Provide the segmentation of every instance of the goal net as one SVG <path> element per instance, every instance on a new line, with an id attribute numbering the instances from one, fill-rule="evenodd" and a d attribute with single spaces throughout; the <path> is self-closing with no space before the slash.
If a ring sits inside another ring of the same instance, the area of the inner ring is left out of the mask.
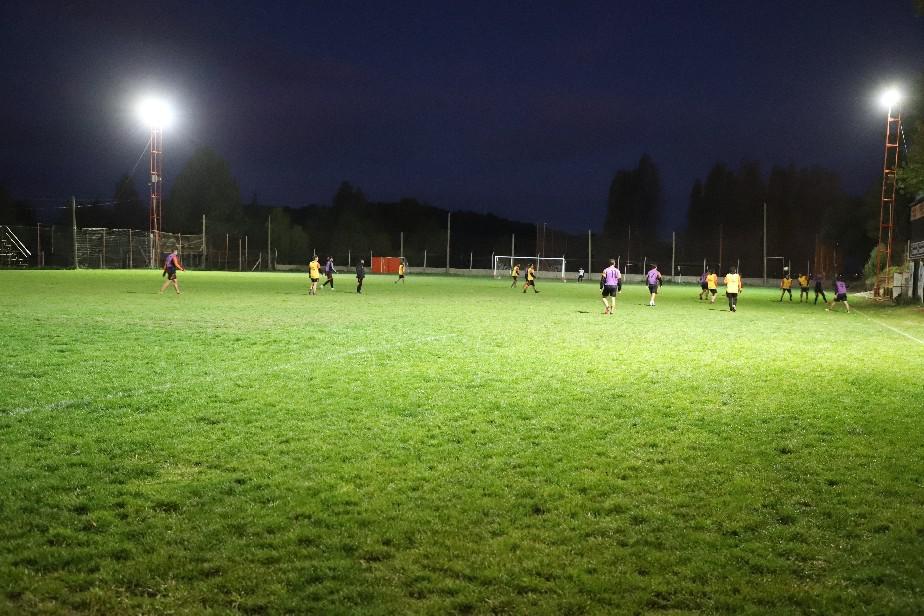
<path id="1" fill-rule="evenodd" d="M 538 258 L 534 256 L 511 256 L 495 255 L 493 266 L 493 274 L 494 278 L 509 276 L 515 264 L 519 264 L 521 268 L 521 274 L 525 275 L 527 269 L 530 263 L 534 264 L 536 269 L 537 273 L 552 273 L 564 280 L 565 274 L 566 261 L 564 257 L 546 257 Z"/>

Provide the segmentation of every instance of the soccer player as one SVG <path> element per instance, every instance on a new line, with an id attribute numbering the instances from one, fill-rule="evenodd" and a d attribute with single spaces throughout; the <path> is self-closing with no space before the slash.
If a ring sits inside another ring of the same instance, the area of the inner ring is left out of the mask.
<path id="1" fill-rule="evenodd" d="M 707 272 L 704 270 L 701 274 L 699 281 L 701 286 L 701 291 L 699 295 L 699 300 L 703 300 L 704 298 L 708 296 Z"/>
<path id="2" fill-rule="evenodd" d="M 823 272 L 818 272 L 813 276 L 814 284 L 814 303 L 816 306 L 820 294 L 824 303 L 828 303 L 827 302 L 826 296 L 823 288 L 824 274 Z"/>
<path id="3" fill-rule="evenodd" d="M 801 272 L 798 278 L 798 280 L 800 287 L 800 303 L 802 303 L 803 295 L 806 303 L 808 303 L 809 291 L 809 277 Z"/>
<path id="4" fill-rule="evenodd" d="M 647 279 L 648 289 L 651 295 L 650 299 L 649 306 L 654 307 L 657 293 L 663 277 L 657 268 L 657 264 L 653 263 L 651 268 L 647 274 Z"/>
<path id="5" fill-rule="evenodd" d="M 362 290 L 363 282 L 365 277 L 364 260 L 361 259 L 357 265 L 355 271 L 356 272 L 357 288 L 356 292 L 361 294 Z"/>
<path id="6" fill-rule="evenodd" d="M 396 285 L 399 281 L 404 285 L 405 277 L 405 263 L 403 259 L 399 262 L 398 271 L 398 278 L 395 282 Z"/>
<path id="7" fill-rule="evenodd" d="M 517 286 L 519 274 L 520 274 L 520 264 L 516 263 L 512 269 L 511 272 L 512 281 L 511 288 Z"/>
<path id="8" fill-rule="evenodd" d="M 309 295 L 317 295 L 317 286 L 320 275 L 320 264 L 317 255 L 314 255 L 312 259 L 308 264 L 310 281 L 311 281 L 309 292 Z"/>
<path id="9" fill-rule="evenodd" d="M 605 309 L 604 314 L 613 314 L 619 281 L 621 280 L 621 273 L 615 264 L 615 259 L 609 259 L 610 264 L 602 273 L 600 283 L 600 287 L 602 291 L 602 299 Z"/>
<path id="10" fill-rule="evenodd" d="M 529 287 L 532 287 L 535 293 L 539 292 L 535 286 L 535 271 L 534 267 L 531 262 L 528 266 L 526 276 L 526 281 L 523 288 L 523 293 L 525 293 Z"/>
<path id="11" fill-rule="evenodd" d="M 737 300 L 738 295 L 743 290 L 742 285 L 741 278 L 737 271 L 736 267 L 731 267 L 729 273 L 725 276 L 726 292 L 730 312 L 736 312 Z"/>
<path id="12" fill-rule="evenodd" d="M 585 271 L 583 267 L 579 267 L 577 274 L 577 280 L 580 284 L 583 280 L 585 275 Z"/>
<path id="13" fill-rule="evenodd" d="M 844 279 L 843 275 L 837 275 L 835 282 L 835 299 L 830 304 L 826 311 L 833 310 L 836 302 L 840 302 L 844 304 L 847 313 L 850 312 L 849 304 L 847 298 L 847 285 Z"/>
<path id="14" fill-rule="evenodd" d="M 790 303 L 792 300 L 792 295 L 791 291 L 792 281 L 791 277 L 788 271 L 785 271 L 782 279 L 780 284 L 781 292 L 781 296 L 779 302 L 783 302 L 783 298 L 788 292 Z"/>
<path id="15" fill-rule="evenodd" d="M 327 260 L 325 265 L 324 270 L 326 277 L 326 281 L 322 286 L 326 287 L 329 283 L 332 291 L 334 288 L 334 279 L 332 275 L 336 273 L 332 256 L 329 256 Z"/>
<path id="16" fill-rule="evenodd" d="M 714 304 L 717 295 L 718 277 L 714 269 L 710 269 L 710 271 L 706 278 L 707 286 L 709 292 L 710 300 L 710 304 Z"/>
<path id="17" fill-rule="evenodd" d="M 181 293 L 178 284 L 176 270 L 185 271 L 185 269 L 180 262 L 176 248 L 174 248 L 170 254 L 166 257 L 162 275 L 167 277 L 167 279 L 161 287 L 160 292 L 161 294 L 172 283 L 175 289 L 177 295 Z"/>

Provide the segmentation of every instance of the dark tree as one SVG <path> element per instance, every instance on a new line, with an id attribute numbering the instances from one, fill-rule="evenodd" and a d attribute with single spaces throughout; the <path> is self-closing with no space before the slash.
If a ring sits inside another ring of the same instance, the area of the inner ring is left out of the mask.
<path id="1" fill-rule="evenodd" d="M 196 151 L 176 178 L 170 193 L 170 197 L 164 208 L 163 229 L 172 232 L 194 232 L 201 229 L 201 216 L 205 214 L 211 231 L 223 233 L 225 229 L 233 230 L 241 224 L 242 214 L 240 193 L 237 183 L 232 176 L 228 164 L 216 153 L 208 147 L 202 147 Z"/>

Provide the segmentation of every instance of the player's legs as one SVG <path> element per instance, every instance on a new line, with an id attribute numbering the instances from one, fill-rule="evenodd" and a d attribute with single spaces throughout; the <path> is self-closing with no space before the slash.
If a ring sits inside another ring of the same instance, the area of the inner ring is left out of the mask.
<path id="1" fill-rule="evenodd" d="M 159 293 L 163 293 L 170 284 L 170 279 L 167 279 L 163 284 L 161 288 L 160 289 Z"/>
<path id="2" fill-rule="evenodd" d="M 176 294 L 180 294 L 180 290 L 177 277 L 172 278 L 172 282 L 176 292 Z"/>

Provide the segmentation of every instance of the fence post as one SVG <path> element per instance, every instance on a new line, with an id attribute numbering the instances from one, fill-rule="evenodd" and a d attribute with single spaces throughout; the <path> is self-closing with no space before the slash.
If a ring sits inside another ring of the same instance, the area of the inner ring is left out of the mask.
<path id="1" fill-rule="evenodd" d="M 470 265 L 469 270 L 472 271 L 473 265 L 473 252 L 470 252 Z"/>
<path id="2" fill-rule="evenodd" d="M 672 231 L 672 273 L 671 280 L 676 283 L 675 275 L 676 271 L 675 264 L 675 259 L 676 237 L 676 233 Z"/>
<path id="3" fill-rule="evenodd" d="M 129 229 L 129 254 L 128 265 L 129 269 L 133 269 L 133 253 L 132 231 L 133 230 Z"/>
<path id="4" fill-rule="evenodd" d="M 267 225 L 267 262 L 266 267 L 268 272 L 272 269 L 271 248 L 271 216 L 268 216 Z"/>
<path id="5" fill-rule="evenodd" d="M 73 250 L 74 268 L 75 270 L 79 269 L 78 258 L 77 236 L 76 213 L 76 200 L 74 196 L 71 197 L 72 220 L 73 242 Z"/>
<path id="6" fill-rule="evenodd" d="M 102 231 L 102 244 L 101 265 L 101 269 L 105 269 L 106 249 L 106 231 L 105 227 Z"/>
<path id="7" fill-rule="evenodd" d="M 225 260 L 225 265 L 224 269 L 227 270 L 228 266 L 229 241 L 229 234 L 226 233 L 226 246 L 225 257 L 224 262 Z"/>
<path id="8" fill-rule="evenodd" d="M 515 235 L 513 232 L 511 235 L 511 254 L 510 252 L 511 259 L 514 259 L 515 255 Z"/>
<path id="9" fill-rule="evenodd" d="M 207 255 L 206 238 L 206 218 L 204 214 L 202 216 L 202 266 L 204 269 L 206 262 Z"/>
<path id="10" fill-rule="evenodd" d="M 424 253 L 423 264 L 424 270 L 426 270 L 427 264 L 427 250 L 425 247 Z"/>
<path id="11" fill-rule="evenodd" d="M 242 258 L 242 239 L 239 235 L 239 252 L 239 272 L 243 271 L 242 270 L 243 263 Z"/>
<path id="12" fill-rule="evenodd" d="M 589 275 L 593 271 L 592 266 L 592 234 L 591 229 L 588 229 L 588 256 L 587 271 Z"/>
<path id="13" fill-rule="evenodd" d="M 249 256 L 248 235 L 244 235 L 244 265 L 248 267 Z"/>
<path id="14" fill-rule="evenodd" d="M 351 267 L 351 249 L 348 249 L 348 268 Z"/>
<path id="15" fill-rule="evenodd" d="M 400 233 L 400 257 L 403 261 L 404 255 L 404 234 L 402 230 Z"/>

